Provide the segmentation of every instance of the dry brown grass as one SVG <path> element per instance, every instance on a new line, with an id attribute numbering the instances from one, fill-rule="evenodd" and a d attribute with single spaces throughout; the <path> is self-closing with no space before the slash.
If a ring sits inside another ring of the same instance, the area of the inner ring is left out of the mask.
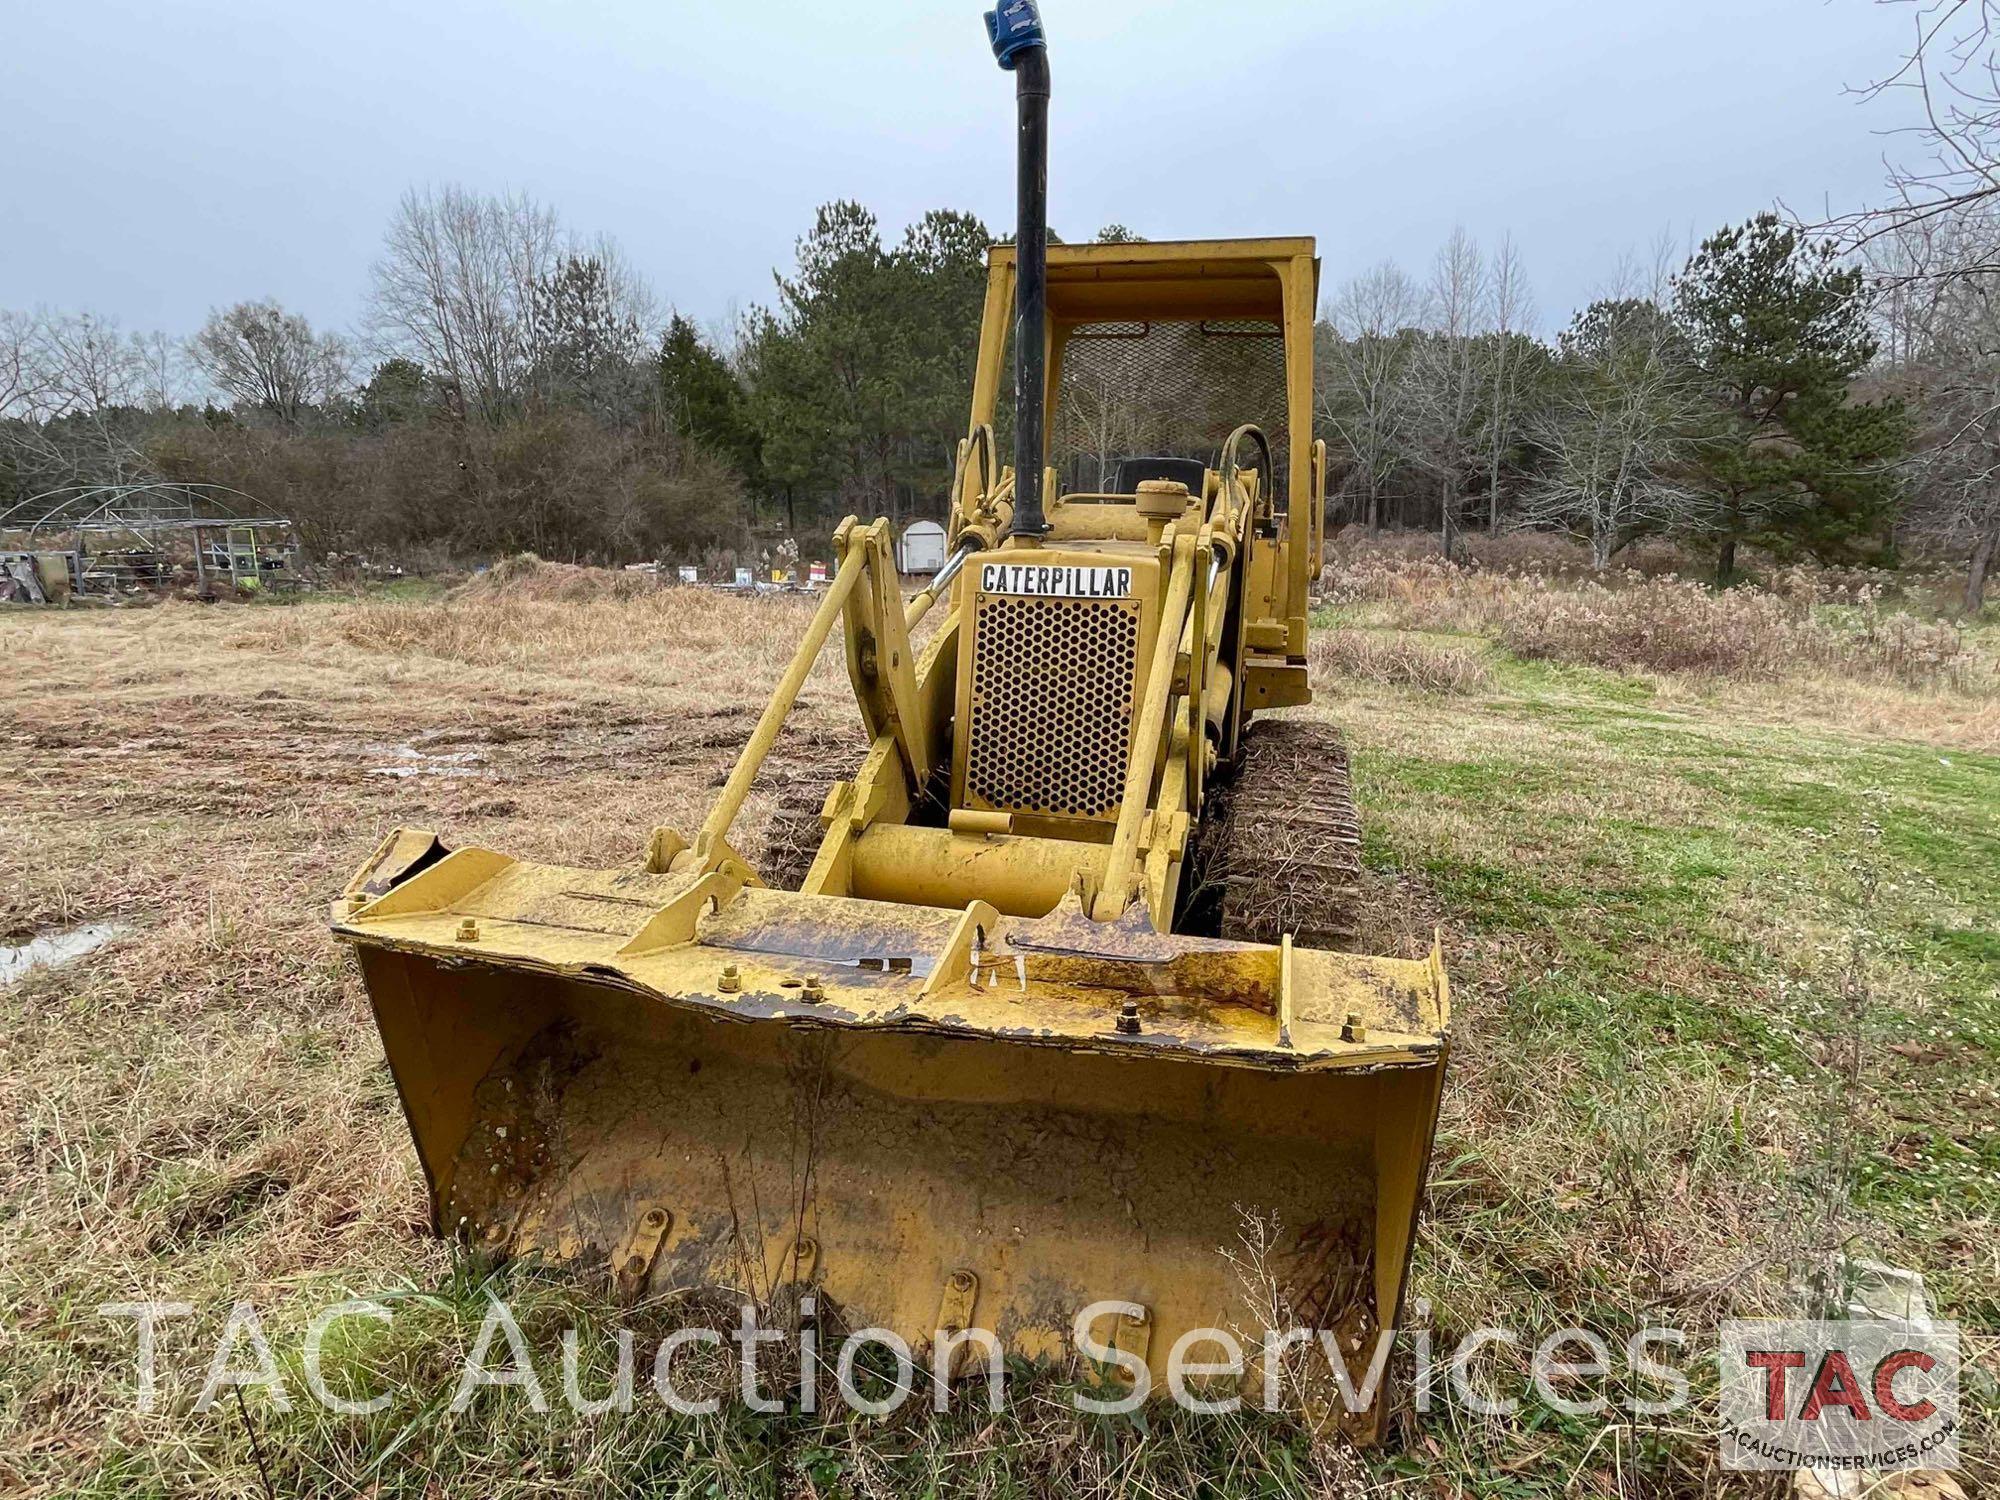
<path id="1" fill-rule="evenodd" d="M 108 917 L 133 930 L 95 955 L 0 995 L 0 1492 L 253 1495 L 259 1484 L 232 1412 L 192 1420 L 186 1408 L 232 1295 L 254 1297 L 283 1348 L 307 1312 L 342 1293 L 451 1283 L 451 1258 L 424 1232 L 422 1183 L 353 964 L 325 935 L 325 903 L 385 829 L 402 823 L 548 861 L 600 867 L 634 860 L 653 824 L 696 825 L 808 616 L 807 600 L 654 589 L 574 604 L 477 592 L 439 603 L 15 614 L 0 621 L 14 686 L 0 720 L 0 925 L 14 935 Z M 1639 1002 L 1689 996 L 1688 1012 L 1782 1017 L 1841 922 L 1774 827 L 1726 833 L 1764 861 L 1730 883 L 1701 945 L 1664 926 L 1613 945 L 1603 935 L 1643 874 L 1605 856 L 1607 838 L 1673 852 L 1627 829 L 1716 838 L 1714 804 L 1658 771 L 1659 738 L 1613 761 L 1619 734 L 1648 727 L 1524 711 L 1482 688 L 1427 706 L 1398 666 L 1380 694 L 1343 694 L 1332 711 L 1358 753 L 1364 819 L 1398 866 L 1474 882 L 1475 897 L 1375 870 L 1370 925 L 1407 952 L 1446 922 L 1461 1022 L 1433 1205 L 1416 1274 L 1440 1327 L 1526 1306 L 1562 1314 L 1665 1295 L 1706 1311 L 1747 1293 L 1727 1279 L 1747 1255 L 1790 1243 L 1782 1176 L 1802 1152 L 1796 1089 L 1637 1020 L 1616 1067 L 1592 1056 L 1581 1012 L 1555 1010 L 1603 946 Z M 1038 1412 L 1002 1493 L 1180 1493 L 1201 1479 L 1218 1490 L 1334 1490 L 1322 1454 L 1274 1477 L 1254 1436 L 1226 1436 L 1188 1468 L 1167 1427 L 1118 1437 Z M 600 1491 L 662 1472 L 609 1428 L 537 1439 L 550 1479 L 503 1451 L 468 1479 L 450 1465 L 499 1430 L 424 1420 L 398 1455 L 397 1493 Z M 1673 741 L 1712 749 L 1717 765 L 1803 795 L 1835 773 L 1837 746 L 1794 768 L 1790 738 L 1744 728 L 1774 714 L 1824 710 L 1803 678 L 1655 698 Z M 891 1493 L 913 1477 L 880 1457 L 908 1435 L 861 1424 L 808 1439 L 848 1468 L 830 1482 L 759 1430 L 740 1448 L 705 1429 L 682 1474 L 723 1494 Z M 152 1418 L 131 1413 L 130 1334 L 91 1315 L 99 1301 L 182 1297 L 204 1306 L 165 1345 L 182 1383 Z M 1466 1434 L 1441 1414 L 1409 1456 L 1444 1494 L 1480 1475 L 1550 1463 L 1547 1433 Z M 838 654 L 829 652 L 805 691 L 809 720 L 782 741 L 774 782 L 848 763 L 860 744 Z M 364 1467 L 389 1441 L 337 1428 L 285 1437 L 284 1466 L 306 1493 Z M 1929 695 L 1873 679 L 1853 687 L 1857 705 L 1911 739 L 1930 735 Z M 410 1357 L 444 1387 L 470 1333 L 442 1316 Z M 1489 574 L 1411 604 L 1473 619 L 1499 596 Z M 973 1429 L 929 1457 L 947 1492 L 991 1439 Z M 1965 1230 L 1965 1264 L 1941 1261 L 1946 1287 L 1975 1285 L 1993 1239 Z M 1568 901 L 1555 916 L 1495 917 L 1522 886 Z M 1913 1008 L 1925 1003 L 1929 976 L 1885 966 L 1884 993 Z M 745 815 L 748 848 L 772 800 L 766 791 Z M 1656 884 L 1702 891 L 1709 876 L 1658 874 Z M 1573 1492 L 1617 1493 L 1587 1469 Z M 1759 970 L 1754 989 L 1717 955 Z M 1322 675 L 1343 647 L 1315 647 Z"/>
<path id="2" fill-rule="evenodd" d="M 715 706 L 715 683 L 773 679 L 791 655 L 812 611 L 811 600 L 794 594 L 739 596 L 706 588 L 649 587 L 626 594 L 615 589 L 581 601 L 504 593 L 462 592 L 446 602 L 366 602 L 335 607 L 313 606 L 242 614 L 228 644 L 281 657 L 356 652 L 385 663 L 440 661 L 468 667 L 574 676 L 579 685 L 651 688 L 657 708 Z M 814 681 L 829 686 L 841 678 L 838 655 L 823 656 Z"/>
<path id="3" fill-rule="evenodd" d="M 1577 566 L 1580 553 L 1556 539 L 1500 536 L 1457 563 L 1410 544 L 1350 544 L 1333 555 L 1323 595 L 1353 623 L 1409 632 L 1452 632 L 1489 638 L 1522 658 L 1634 671 L 1716 684 L 1744 681 L 1814 683 L 1840 696 L 1854 685 L 1879 684 L 1914 692 L 1990 700 L 2000 691 L 2000 667 L 1990 643 L 1948 619 L 1925 618 L 1884 601 L 1897 591 L 1878 572 L 1795 567 L 1775 574 L 1771 590 L 1746 586 L 1718 592 L 1693 579 L 1627 568 L 1598 577 Z"/>
<path id="4" fill-rule="evenodd" d="M 1835 730 L 1862 739 L 1885 739 L 1925 744 L 1940 748 L 2000 752 L 2000 692 L 1966 693 L 1910 690 L 1891 683 L 1838 677 L 1719 683 L 1698 698 L 1703 710 L 1741 721 L 1760 721 Z"/>
<path id="5" fill-rule="evenodd" d="M 458 599 L 507 599 L 575 603 L 638 597 L 663 587 L 654 575 L 547 561 L 532 553 L 520 553 L 506 558 L 459 584 L 452 592 Z"/>
<path id="6" fill-rule="evenodd" d="M 1524 592 L 1498 623 L 1499 640 L 1520 657 L 1713 677 L 1760 678 L 1824 675 L 1891 682 L 1908 688 L 1974 692 L 1991 686 L 1991 668 L 1953 624 L 1921 621 L 1906 613 L 1867 608 L 1851 621 L 1831 621 L 1783 597 L 1746 588 L 1715 592 L 1688 580 L 1646 579 L 1615 588 L 1596 583 Z"/>
<path id="7" fill-rule="evenodd" d="M 1490 687 L 1493 676 L 1477 650 L 1466 646 L 1440 646 L 1410 635 L 1335 628 L 1318 633 L 1312 640 L 1308 651 L 1313 665 L 1346 681 L 1408 688 L 1431 694 L 1452 695 L 1478 692 Z"/>
<path id="8" fill-rule="evenodd" d="M 115 1444 L 142 1440 L 185 1449 L 189 1435 L 129 1416 L 128 1342 L 87 1313 L 98 1302 L 156 1295 L 202 1302 L 241 1294 L 275 1307 L 297 1286 L 428 1284 L 447 1272 L 447 1253 L 425 1233 L 422 1185 L 352 962 L 325 932 L 326 903 L 384 830 L 403 824 L 545 860 L 603 866 L 637 859 L 654 823 L 696 826 L 809 614 L 810 602 L 670 589 L 576 605 L 508 597 L 224 610 L 177 604 L 141 611 L 13 614 L 3 624 L 14 689 L 0 729 L 0 932 L 17 935 L 110 918 L 133 931 L 87 959 L 3 993 L 11 1020 L 0 1036 L 0 1138 L 7 1140 L 0 1251 L 0 1490 L 21 1495 L 68 1492 Z M 804 698 L 822 713 L 781 740 L 772 782 L 849 763 L 861 745 L 837 653 L 827 653 Z M 199 1369 L 214 1319 L 170 1346 Z M 752 849 L 772 796 L 760 792 L 744 817 Z M 211 1493 L 236 1493 L 240 1470 L 203 1481 Z"/>
<path id="9" fill-rule="evenodd" d="M 1458 537 L 1459 566 L 1469 571 L 1483 570 L 1564 578 L 1591 577 L 1588 552 L 1573 540 L 1554 534 L 1530 531 L 1503 531 L 1495 536 L 1474 530 Z M 1385 532 L 1373 538 L 1351 527 L 1328 541 L 1327 551 L 1331 568 L 1349 567 L 1372 560 L 1392 560 L 1408 563 L 1442 558 L 1435 532 Z M 1675 545 L 1654 538 L 1627 547 L 1616 560 L 1619 569 L 1648 576 L 1686 573 L 1700 564 Z"/>

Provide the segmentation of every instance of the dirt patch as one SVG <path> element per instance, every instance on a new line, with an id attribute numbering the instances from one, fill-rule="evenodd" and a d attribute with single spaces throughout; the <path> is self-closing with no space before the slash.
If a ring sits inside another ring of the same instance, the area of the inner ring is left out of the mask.
<path id="1" fill-rule="evenodd" d="M 251 1170 L 227 1176 L 190 1195 L 148 1240 L 148 1247 L 156 1254 L 168 1254 L 205 1238 L 227 1232 L 231 1226 L 254 1215 L 262 1206 L 282 1198 L 293 1186 L 285 1177 L 269 1171 Z"/>

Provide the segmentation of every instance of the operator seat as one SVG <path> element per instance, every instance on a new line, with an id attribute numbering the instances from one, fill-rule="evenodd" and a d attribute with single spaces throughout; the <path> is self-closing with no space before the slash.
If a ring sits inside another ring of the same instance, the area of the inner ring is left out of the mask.
<path id="1" fill-rule="evenodd" d="M 1146 481 L 1162 480 L 1184 483 L 1191 494 L 1198 497 L 1203 493 L 1206 471 L 1204 460 L 1166 456 L 1136 456 L 1119 459 L 1112 493 L 1136 496 L 1139 484 Z"/>

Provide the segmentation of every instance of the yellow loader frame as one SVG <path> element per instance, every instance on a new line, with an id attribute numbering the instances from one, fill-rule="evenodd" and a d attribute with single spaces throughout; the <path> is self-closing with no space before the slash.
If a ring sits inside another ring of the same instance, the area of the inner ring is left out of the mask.
<path id="1" fill-rule="evenodd" d="M 1014 475 L 995 458 L 991 423 L 1007 355 L 1015 257 L 992 251 L 968 433 L 957 454 L 948 572 L 905 603 L 886 521 L 841 523 L 835 575 L 708 817 L 692 838 L 655 828 L 627 869 L 539 865 L 403 829 L 385 839 L 335 904 L 334 932 L 354 945 L 427 1180 L 437 1230 L 509 1254 L 601 1261 L 632 1294 L 717 1285 L 763 1303 L 809 1287 L 853 1326 L 885 1325 L 919 1344 L 968 1326 L 990 1329 L 1019 1354 L 1061 1358 L 1074 1349 L 1083 1308 L 1122 1303 L 1087 1331 L 1161 1375 L 1184 1336 L 1289 1318 L 1335 1332 L 1360 1369 L 1401 1306 L 1447 1055 L 1448 989 L 1439 953 L 1408 961 L 1177 933 L 1191 837 L 1254 712 L 1306 702 L 1307 589 L 1319 566 L 1325 447 L 1295 438 L 1279 505 L 1253 429 L 1234 432 L 1200 487 L 1057 496 L 1043 536 L 1010 536 Z M 1266 319 L 1285 332 L 1289 431 L 1311 433 L 1314 258 L 1307 238 L 1048 248 L 1049 356 L 1058 371 L 1069 332 L 1108 319 Z M 822 807 L 824 836 L 799 891 L 772 890 L 731 837 L 765 759 L 836 624 L 871 746 Z M 1118 706 L 1115 724 L 1059 711 L 1039 730 L 998 716 L 994 703 L 1069 703 L 1092 695 Z M 1237 1257 L 1262 1236 L 1283 1308 L 1249 1306 Z M 1034 761 L 1038 733 L 1084 768 L 1065 781 Z M 1008 593 L 1023 584 L 1123 591 L 1105 599 Z M 1059 675 L 1050 667 L 1061 632 L 1086 642 Z M 1344 1420 L 1357 1438 L 1379 1432 L 1381 1405 Z"/>

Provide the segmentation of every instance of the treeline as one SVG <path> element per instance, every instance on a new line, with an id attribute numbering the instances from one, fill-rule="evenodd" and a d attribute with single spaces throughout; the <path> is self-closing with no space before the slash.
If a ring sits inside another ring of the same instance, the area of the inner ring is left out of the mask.
<path id="1" fill-rule="evenodd" d="M 1902 400 L 1870 390 L 1879 352 L 1863 271 L 1839 264 L 1835 251 L 1768 215 L 1715 234 L 1676 272 L 1661 253 L 1645 275 L 1626 265 L 1608 293 L 1579 311 L 1551 344 L 1527 333 L 1525 274 L 1510 244 L 1488 260 L 1462 231 L 1450 238 L 1423 285 L 1384 265 L 1337 288 L 1320 331 L 1320 418 L 1345 466 L 1340 489 L 1350 516 L 1364 525 L 1429 526 L 1448 551 L 1461 527 L 1523 524 L 1573 533 L 1603 568 L 1636 540 L 1663 533 L 1711 551 L 1725 581 L 1745 544 L 1782 556 L 1886 560 L 1894 554 L 1910 422 Z"/>
<path id="2" fill-rule="evenodd" d="M 189 340 L 133 336 L 94 314 L 0 313 L 0 508 L 62 486 L 147 477 L 228 484 L 295 518 L 312 552 L 465 557 L 530 549 L 552 558 L 604 562 L 659 557 L 720 562 L 753 545 L 753 532 L 821 533 L 845 510 L 901 515 L 938 509 L 969 390 L 989 231 L 973 216 L 937 210 L 886 244 L 873 215 L 852 202 L 823 207 L 771 301 L 717 333 L 659 307 L 613 243 L 573 237 L 553 212 L 522 197 L 488 198 L 451 188 L 405 196 L 372 269 L 365 327 L 351 337 L 320 330 L 271 301 L 217 310 Z"/>
<path id="3" fill-rule="evenodd" d="M 227 483 L 297 518 L 313 551 L 466 557 L 521 550 L 583 562 L 658 557 L 718 564 L 790 533 L 808 544 L 842 513 L 939 514 L 967 407 L 990 231 L 973 216 L 936 210 L 887 242 L 871 213 L 851 202 L 821 208 L 770 302 L 718 330 L 665 314 L 611 242 L 578 240 L 544 206 L 448 189 L 405 197 L 372 270 L 366 325 L 352 337 L 325 332 L 269 301 L 217 310 L 190 340 L 131 337 L 96 317 L 17 313 L 0 316 L 0 497 L 137 475 Z M 1421 280 L 1387 265 L 1328 289 L 1318 334 L 1318 430 L 1331 448 L 1334 524 L 1433 530 L 1448 551 L 1464 529 L 1526 526 L 1575 534 L 1607 568 L 1637 539 L 1665 534 L 1709 553 L 1726 581 L 1745 546 L 1778 556 L 1886 562 L 1919 536 L 1969 559 L 1967 605 L 1976 609 L 2000 531 L 2000 468 L 1982 458 L 2000 372 L 1987 296 L 2000 230 L 1976 214 L 1877 240 L 1864 260 L 1768 215 L 1715 234 L 1678 268 L 1665 255 L 1614 270 L 1608 291 L 1545 339 L 1519 255 L 1505 242 L 1490 256 L 1458 232 Z M 1146 434 L 1144 389 L 1080 385 L 1057 396 L 1100 434 Z"/>
<path id="4" fill-rule="evenodd" d="M 1647 264 L 1620 265 L 1607 292 L 1576 313 L 1552 342 L 1531 335 L 1524 273 L 1510 244 L 1486 258 L 1464 233 L 1453 234 L 1424 283 L 1383 265 L 1334 289 L 1319 330 L 1319 422 L 1336 462 L 1342 519 L 1367 527 L 1431 528 L 1448 551 L 1464 526 L 1528 527 L 1576 536 L 1603 569 L 1639 539 L 1662 535 L 1712 557 L 1718 583 L 1733 579 L 1744 547 L 1778 558 L 1892 565 L 1912 547 L 1964 563 L 1963 609 L 1979 611 L 2000 541 L 2000 221 L 1981 197 L 1959 209 L 1874 216 L 1859 235 L 1807 230 L 1768 214 L 1709 236 L 1679 268 L 1661 245 Z"/>

